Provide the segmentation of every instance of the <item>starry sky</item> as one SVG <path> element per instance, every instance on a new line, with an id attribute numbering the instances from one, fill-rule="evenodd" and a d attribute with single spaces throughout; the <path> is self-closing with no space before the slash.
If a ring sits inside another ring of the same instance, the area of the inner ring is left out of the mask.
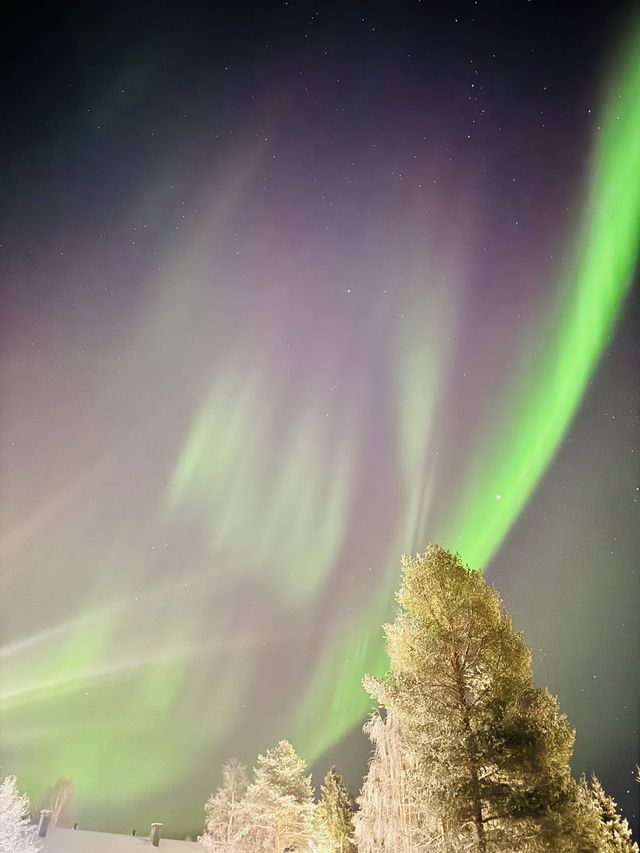
<path id="1" fill-rule="evenodd" d="M 533 649 L 536 678 L 551 689 L 577 729 L 575 771 L 596 772 L 636 826 L 639 788 L 633 780 L 639 740 L 640 372 L 638 265 L 640 222 L 640 21 L 625 4 L 597 3 L 588 15 L 548 2 L 198 4 L 189 3 L 87 4 L 10 16 L 0 205 L 2 529 L 0 766 L 16 775 L 35 803 L 60 775 L 75 779 L 74 815 L 85 828 L 125 831 L 160 819 L 176 837 L 199 828 L 204 800 L 219 781 L 220 763 L 233 754 L 251 764 L 258 752 L 287 736 L 319 775 L 334 761 L 356 793 L 369 751 L 360 727 L 372 704 L 360 685 L 362 674 L 386 669 L 381 623 L 392 615 L 401 552 L 420 550 L 429 539 L 455 549 L 495 584 Z"/>

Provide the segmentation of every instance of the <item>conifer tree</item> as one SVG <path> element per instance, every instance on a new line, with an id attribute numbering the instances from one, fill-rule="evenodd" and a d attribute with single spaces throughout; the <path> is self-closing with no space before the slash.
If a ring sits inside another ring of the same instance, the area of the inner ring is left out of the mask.
<path id="1" fill-rule="evenodd" d="M 592 800 L 593 806 L 600 822 L 602 834 L 602 850 L 608 853 L 638 853 L 638 845 L 634 843 L 628 823 L 617 811 L 617 805 L 613 798 L 605 792 L 595 773 L 592 777 L 589 789 Z"/>
<path id="2" fill-rule="evenodd" d="M 332 767 L 327 773 L 321 788 L 321 798 L 316 810 L 318 829 L 318 834 L 322 849 L 339 853 L 355 853 L 353 817 L 353 806 L 351 798 L 340 775 Z"/>
<path id="3" fill-rule="evenodd" d="M 205 833 L 199 839 L 200 844 L 211 853 L 242 853 L 247 842 L 248 830 L 248 823 L 244 799 L 248 785 L 246 768 L 234 758 L 224 765 L 222 773 L 223 780 L 215 795 L 211 795 L 205 806 Z"/>
<path id="4" fill-rule="evenodd" d="M 416 759 L 416 778 L 426 801 L 433 804 L 448 831 L 450 849 L 460 844 L 476 851 L 583 850 L 570 835 L 575 826 L 564 819 L 576 802 L 576 785 L 568 768 L 575 735 L 549 692 L 533 686 L 530 653 L 520 633 L 515 632 L 495 590 L 479 574 L 463 566 L 458 556 L 432 544 L 425 553 L 403 559 L 403 580 L 397 598 L 401 608 L 393 624 L 385 626 L 391 669 L 384 680 L 364 679 L 370 693 L 403 722 L 409 749 Z"/>
<path id="5" fill-rule="evenodd" d="M 311 776 L 306 774 L 306 762 L 296 754 L 292 745 L 283 739 L 276 747 L 259 756 L 254 771 L 254 781 L 249 785 L 244 802 L 251 826 L 253 845 L 245 849 L 256 849 L 261 846 L 276 853 L 281 853 L 285 850 L 306 850 L 313 838 L 315 807 Z"/>

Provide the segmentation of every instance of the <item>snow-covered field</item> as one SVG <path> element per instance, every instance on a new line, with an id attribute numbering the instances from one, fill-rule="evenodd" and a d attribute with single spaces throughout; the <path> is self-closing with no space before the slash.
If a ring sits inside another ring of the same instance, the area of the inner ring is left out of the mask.
<path id="1" fill-rule="evenodd" d="M 191 842 L 160 838 L 160 847 L 154 848 L 151 844 L 148 837 L 135 836 L 58 828 L 53 828 L 48 831 L 43 841 L 42 853 L 133 853 L 158 849 L 159 853 L 164 850 L 170 853 L 182 853 L 203 851 L 200 846 Z"/>

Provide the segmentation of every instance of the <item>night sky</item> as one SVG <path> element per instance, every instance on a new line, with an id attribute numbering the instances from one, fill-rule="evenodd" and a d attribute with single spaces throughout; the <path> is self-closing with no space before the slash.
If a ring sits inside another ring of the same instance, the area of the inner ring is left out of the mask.
<path id="1" fill-rule="evenodd" d="M 381 623 L 393 615 L 401 552 L 420 551 L 429 539 L 456 550 L 494 583 L 533 650 L 536 679 L 550 687 L 577 730 L 574 770 L 597 773 L 635 827 L 638 814 L 640 522 L 640 358 L 638 268 L 640 225 L 640 19 L 627 4 L 486 3 L 289 3 L 86 4 L 12 13 L 5 23 L 0 231 L 2 548 L 0 764 L 38 804 L 44 790 L 61 775 L 76 780 L 74 814 L 84 828 L 125 831 L 163 820 L 168 835 L 197 831 L 206 797 L 218 785 L 221 762 L 232 755 L 252 764 L 257 754 L 287 736 L 319 776 L 334 761 L 356 794 L 370 747 L 359 729 L 372 704 L 360 684 L 362 674 L 386 669 Z"/>

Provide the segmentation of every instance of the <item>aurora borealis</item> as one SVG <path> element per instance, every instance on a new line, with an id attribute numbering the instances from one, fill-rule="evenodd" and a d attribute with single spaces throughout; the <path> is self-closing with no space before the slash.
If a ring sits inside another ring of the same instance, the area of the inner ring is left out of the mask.
<path id="1" fill-rule="evenodd" d="M 2 388 L 4 495 L 0 762 L 36 800 L 60 775 L 75 779 L 77 813 L 84 827 L 122 831 L 160 819 L 176 835 L 197 829 L 204 801 L 229 754 L 248 761 L 283 736 L 320 769 L 334 761 L 357 787 L 368 749 L 358 731 L 370 705 L 360 677 L 386 668 L 381 624 L 392 612 L 401 554 L 437 540 L 487 572 L 535 651 L 537 669 L 577 728 L 576 769 L 597 772 L 633 821 L 638 731 L 638 418 L 640 357 L 634 323 L 640 226 L 640 21 L 609 5 L 581 22 L 547 4 L 513 4 L 508 11 L 471 3 L 454 10 L 422 3 L 351 8 L 297 5 L 204 9 L 194 2 L 174 11 L 148 6 L 101 16 L 88 10 L 16 24 L 14 114 L 4 145 Z"/>

